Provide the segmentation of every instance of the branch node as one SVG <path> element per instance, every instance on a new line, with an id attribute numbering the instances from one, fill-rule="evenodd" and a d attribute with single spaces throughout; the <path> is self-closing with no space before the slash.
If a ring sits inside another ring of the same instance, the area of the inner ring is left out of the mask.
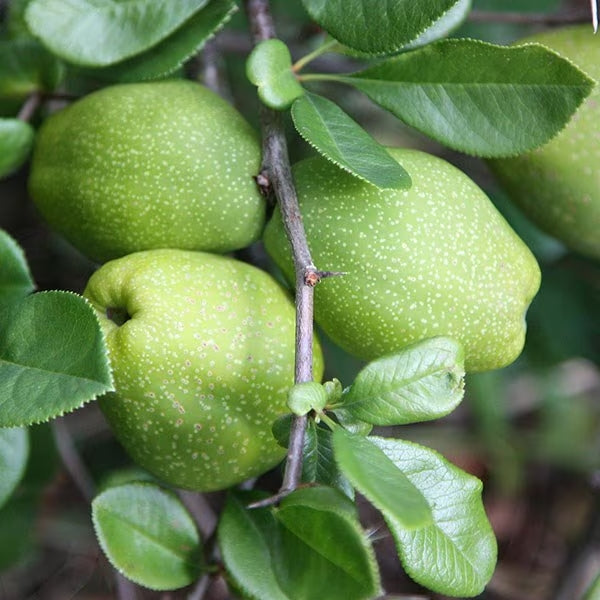
<path id="1" fill-rule="evenodd" d="M 263 169 L 259 174 L 254 177 L 254 179 L 258 187 L 261 194 L 265 197 L 271 196 L 272 192 L 272 188 L 270 180 L 267 174 L 266 170 Z"/>

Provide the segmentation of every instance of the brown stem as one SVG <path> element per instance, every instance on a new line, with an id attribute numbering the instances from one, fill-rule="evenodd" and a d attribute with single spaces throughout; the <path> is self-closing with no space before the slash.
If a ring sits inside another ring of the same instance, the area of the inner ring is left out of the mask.
<path id="1" fill-rule="evenodd" d="M 261 127 L 263 139 L 263 161 L 258 180 L 263 183 L 263 187 L 273 191 L 279 204 L 286 233 L 291 245 L 296 278 L 296 342 L 295 383 L 312 381 L 313 335 L 313 301 L 314 285 L 318 279 L 318 272 L 312 261 L 299 209 L 297 196 L 292 177 L 284 129 L 280 113 L 262 105 L 260 113 Z M 302 469 L 302 451 L 307 417 L 294 417 L 290 435 L 290 441 L 281 492 L 287 493 L 297 488 L 300 482 Z M 275 27 L 270 13 L 268 0 L 246 0 L 245 5 L 253 36 L 254 44 L 276 37 Z"/>
<path id="2" fill-rule="evenodd" d="M 17 116 L 17 119 L 26 122 L 30 121 L 41 104 L 42 100 L 40 93 L 36 92 L 32 92 L 28 97 L 21 108 Z"/>
<path id="3" fill-rule="evenodd" d="M 95 494 L 95 486 L 92 478 L 89 473 L 78 452 L 70 432 L 63 416 L 52 421 L 52 432 L 59 455 L 66 469 L 79 491 L 88 502 L 91 502 Z M 137 600 L 137 586 L 132 582 L 115 570 L 114 573 L 118 600 Z"/>

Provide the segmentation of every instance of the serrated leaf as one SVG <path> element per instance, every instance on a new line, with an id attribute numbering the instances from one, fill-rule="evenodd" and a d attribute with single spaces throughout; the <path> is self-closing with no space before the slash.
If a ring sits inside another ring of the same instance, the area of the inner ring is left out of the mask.
<path id="1" fill-rule="evenodd" d="M 35 133 L 32 127 L 26 122 L 16 119 L 8 119 L 0 118 L 0 179 L 8 175 L 20 167 L 27 159 L 32 149 Z"/>
<path id="2" fill-rule="evenodd" d="M 304 90 L 298 81 L 292 69 L 292 64 L 289 50 L 285 43 L 277 39 L 270 39 L 261 42 L 254 48 L 247 60 L 246 67 L 246 74 L 251 83 L 255 84 L 258 89 L 258 95 L 264 104 L 277 110 L 284 110 L 297 98 L 303 94 Z"/>
<path id="3" fill-rule="evenodd" d="M 373 424 L 358 419 L 343 407 L 339 407 L 332 410 L 338 422 L 343 428 L 352 433 L 364 436 L 369 435 L 373 428 Z"/>
<path id="4" fill-rule="evenodd" d="M 212 0 L 194 15 L 178 29 L 154 47 L 137 56 L 111 66 L 87 71 L 90 75 L 115 82 L 134 82 L 162 78 L 174 72 L 187 60 L 202 48 L 207 41 L 228 22 L 231 17 L 238 9 L 234 0 Z"/>
<path id="5" fill-rule="evenodd" d="M 467 17 L 471 9 L 471 0 L 458 0 L 453 6 L 436 21 L 414 40 L 403 47 L 403 50 L 414 49 L 428 44 L 443 38 L 449 35 L 453 31 L 460 26 Z"/>
<path id="6" fill-rule="evenodd" d="M 348 481 L 341 473 L 334 458 L 331 431 L 316 424 L 314 420 L 309 420 L 304 437 L 302 471 L 301 482 L 306 483 L 318 483 L 336 488 L 350 498 L 354 498 L 354 490 Z M 284 415 L 275 421 L 272 429 L 274 437 L 281 446 L 288 448 L 292 415 Z"/>
<path id="7" fill-rule="evenodd" d="M 165 3 L 152 0 L 124 0 L 99 3 L 93 0 L 31 0 L 26 11 L 26 20 L 32 32 L 57 55 L 72 63 L 85 66 L 105 66 L 116 63 L 140 53 L 154 46 L 171 34 L 206 4 L 208 0 L 177 0 Z"/>
<path id="8" fill-rule="evenodd" d="M 2 59 L 0 63 L 0 98 L 24 98 L 35 91 L 46 91 L 54 89 L 62 77 L 64 70 L 60 62 L 38 43 L 32 40 L 21 39 L 10 41 L 0 41 L 0 55 Z"/>
<path id="9" fill-rule="evenodd" d="M 295 127 L 302 137 L 327 159 L 352 174 L 380 188 L 409 188 L 411 184 L 410 176 L 386 150 L 357 123 L 332 101 L 312 93 L 307 93 L 294 101 L 291 111 Z"/>
<path id="10" fill-rule="evenodd" d="M 311 381 L 295 384 L 288 392 L 287 404 L 292 413 L 301 416 L 308 414 L 311 410 L 320 411 L 327 405 L 328 398 L 327 393 L 322 385 L 317 382 Z"/>
<path id="11" fill-rule="evenodd" d="M 22 250 L 15 240 L 4 231 L 0 229 L 0 308 L 2 306 L 24 298 L 33 291 L 35 286 L 24 254 Z"/>
<path id="12" fill-rule="evenodd" d="M 420 422 L 439 418 L 448 414 L 461 402 L 464 394 L 464 353 L 459 343 L 451 339 L 440 337 L 416 342 L 396 354 L 373 361 L 360 371 L 351 387 L 346 392 L 343 399 L 345 409 L 356 418 L 377 425 L 398 425 Z"/>
<path id="13" fill-rule="evenodd" d="M 378 590 L 377 569 L 372 550 L 358 523 L 352 503 L 340 493 L 328 488 L 315 487 L 298 490 L 284 500 L 275 518 L 273 509 L 245 509 L 240 498 L 233 496 L 229 497 L 218 528 L 218 539 L 224 564 L 229 575 L 246 596 L 258 600 L 309 600 L 315 598 L 326 598 L 330 600 L 357 600 L 375 597 Z"/>
<path id="14" fill-rule="evenodd" d="M 95 313 L 87 301 L 78 295 L 68 292 L 51 291 L 32 295 L 17 303 L 0 310 L 0 427 L 21 426 L 48 420 L 80 407 L 100 394 L 113 390 L 112 376 L 107 361 L 105 344 Z"/>
<path id="15" fill-rule="evenodd" d="M 280 587 L 273 568 L 269 543 L 273 541 L 277 528 L 276 522 L 270 510 L 266 509 L 246 510 L 241 498 L 230 494 L 220 519 L 217 534 L 222 557 L 227 573 L 247 596 L 255 600 L 293 600 Z"/>
<path id="16" fill-rule="evenodd" d="M 11 428 L 9 429 L 0 429 L 0 507 L 4 505 L 23 476 L 27 462 L 29 451 L 28 430 L 24 428 Z"/>
<path id="17" fill-rule="evenodd" d="M 404 46 L 415 39 L 438 20 L 456 4 L 458 0 L 421 0 L 417 3 L 412 0 L 357 0 L 301 0 L 312 18 L 341 43 L 367 54 L 376 55 L 389 54 L 399 50 Z"/>
<path id="18" fill-rule="evenodd" d="M 562 129 L 594 86 L 592 80 L 564 58 L 540 45 L 504 47 L 473 40 L 443 40 L 385 61 L 350 76 L 333 77 L 361 90 L 374 101 L 411 126 L 452 148 L 471 154 L 486 157 L 509 156 L 528 151 L 547 142 Z"/>
<path id="19" fill-rule="evenodd" d="M 457 468 L 433 450 L 405 441 L 373 437 L 369 438 L 395 465 L 422 493 L 431 507 L 433 522 L 417 529 L 408 530 L 392 513 L 382 510 L 383 515 L 395 539 L 401 560 L 406 571 L 418 583 L 438 593 L 464 598 L 479 595 L 492 576 L 496 562 L 497 546 L 493 531 L 487 519 L 481 497 L 482 484 L 478 479 Z"/>
<path id="20" fill-rule="evenodd" d="M 354 490 L 349 482 L 339 469 L 334 456 L 332 434 L 330 430 L 317 425 L 311 420 L 307 432 L 307 441 L 303 458 L 303 470 L 302 481 L 306 483 L 317 483 L 335 488 L 339 490 L 350 498 L 354 498 Z"/>
<path id="21" fill-rule="evenodd" d="M 274 512 L 277 520 L 282 526 L 275 553 L 279 558 L 275 562 L 278 578 L 290 597 L 299 600 L 310 600 L 316 598 L 326 598 L 330 600 L 355 600 L 373 598 L 380 592 L 378 569 L 373 550 L 360 526 L 354 505 L 346 496 L 331 488 L 318 487 L 300 489 L 286 497 Z"/>
<path id="22" fill-rule="evenodd" d="M 92 519 L 99 542 L 112 565 L 132 581 L 154 590 L 171 590 L 183 587 L 195 581 L 203 569 L 200 539 L 193 519 L 184 506 L 174 494 L 151 483 L 131 483 L 107 489 L 92 501 Z"/>
<path id="23" fill-rule="evenodd" d="M 360 492 L 375 506 L 385 514 L 392 515 L 406 530 L 414 530 L 422 528 L 432 523 L 432 511 L 423 494 L 369 438 L 350 433 L 340 427 L 333 432 L 333 445 L 336 461 L 341 471 L 356 489 Z"/>

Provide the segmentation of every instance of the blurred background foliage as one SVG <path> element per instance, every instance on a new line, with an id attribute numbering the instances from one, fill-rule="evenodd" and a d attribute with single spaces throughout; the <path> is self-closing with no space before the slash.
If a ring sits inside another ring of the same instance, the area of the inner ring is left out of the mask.
<path id="1" fill-rule="evenodd" d="M 398 428 L 398 435 L 432 446 L 465 469 L 484 479 L 486 508 L 498 537 L 500 550 L 497 572 L 482 598 L 497 600 L 577 600 L 600 569 L 600 264 L 567 251 L 561 244 L 537 230 L 501 192 L 483 161 L 450 151 L 410 130 L 347 87 L 328 85 L 325 90 L 379 140 L 388 145 L 414 147 L 438 154 L 468 173 L 485 191 L 539 259 L 543 274 L 542 287 L 528 314 L 528 338 L 523 356 L 506 370 L 468 376 L 466 400 L 458 411 L 434 424 Z M 72 482 L 59 457 L 57 442 L 81 459 L 97 487 L 113 477 L 133 478 L 130 462 L 110 434 L 94 404 L 61 419 L 60 426 L 40 425 L 31 428 L 31 455 L 25 476 L 11 500 L 0 511 L 0 600 L 81 598 L 87 600 L 117 597 L 112 574 L 98 548 L 91 527 L 89 504 Z M 67 289 L 80 292 L 95 266 L 48 229 L 39 218 L 26 194 L 27 168 L 0 182 L 0 225 L 22 244 L 39 289 Z M 474 0 L 472 15 L 456 34 L 506 44 L 547 26 L 537 18 L 544 14 L 589 20 L 588 0 Z M 244 56 L 251 47 L 242 10 L 207 48 L 205 55 L 220 68 L 225 94 L 252 123 L 257 124 L 257 99 L 244 74 Z M 435 598 L 405 579 L 381 518 L 364 507 L 364 519 L 377 541 L 385 588 L 397 598 Z M 316 46 L 322 38 L 299 2 L 288 0 L 272 0 L 279 35 L 289 44 L 296 59 Z M 6 0 L 0 4 L 0 41 L 29 37 L 21 15 L 27 0 Z M 337 377 L 347 386 L 362 365 L 325 340 L 328 377 Z M 67 71 L 62 88 L 70 94 L 84 94 L 103 84 L 72 70 Z M 359 63 L 341 55 L 324 55 L 314 65 L 321 70 L 353 70 Z M 290 149 L 293 162 L 312 152 L 290 127 Z M 15 100 L 0 99 L 0 116 L 15 116 L 26 97 Z M 239 256 L 271 269 L 259 244 Z M 137 598 L 184 598 L 189 591 L 161 594 L 137 590 Z M 216 582 L 205 598 L 227 598 L 223 586 Z M 187 73 L 194 75 L 201 71 L 201 59 L 188 64 Z M 277 478 L 266 476 L 258 483 L 263 487 L 277 486 Z M 222 494 L 209 494 L 208 501 L 216 507 L 222 502 Z M 64 100 L 50 102 L 49 110 L 60 108 Z"/>

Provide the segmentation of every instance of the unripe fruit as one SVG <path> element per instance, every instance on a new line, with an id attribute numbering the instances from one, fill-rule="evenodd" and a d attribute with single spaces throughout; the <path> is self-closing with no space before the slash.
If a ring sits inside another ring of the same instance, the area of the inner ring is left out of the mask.
<path id="1" fill-rule="evenodd" d="M 96 310 L 106 337 L 117 392 L 100 399 L 100 406 L 117 437 L 136 462 L 165 481 L 181 487 L 205 491 L 223 489 L 266 471 L 283 458 L 284 453 L 271 434 L 272 421 L 289 411 L 286 404 L 288 390 L 293 384 L 294 366 L 295 310 L 287 294 L 268 274 L 247 264 L 222 256 L 178 250 L 155 250 L 133 254 L 107 263 L 92 276 L 84 293 Z M 314 376 L 320 380 L 323 371 L 321 350 L 315 342 Z"/>
<path id="2" fill-rule="evenodd" d="M 597 86 L 562 132 L 546 145 L 532 152 L 513 158 L 490 161 L 491 166 L 510 196 L 541 229 L 561 240 L 569 247 L 591 257 L 600 259 L 600 88 Z M 543 32 L 521 42 L 536 42 L 547 46 L 569 59 L 593 78 L 600 81 L 600 37 L 594 34 L 588 24 Z"/>
<path id="3" fill-rule="evenodd" d="M 324 279 L 315 291 L 315 318 L 329 336 L 345 350 L 363 359 L 371 359 L 394 352 L 417 340 L 440 335 L 456 338 L 464 347 L 467 370 L 476 371 L 498 368 L 512 362 L 522 350 L 525 332 L 525 312 L 540 284 L 540 272 L 534 257 L 497 211 L 482 191 L 462 172 L 441 159 L 418 151 L 393 149 L 389 153 L 410 172 L 413 184 L 409 190 L 381 190 L 348 174 L 322 158 L 310 158 L 294 166 L 294 174 L 303 218 L 314 262 L 320 269 L 347 272 L 343 276 Z M 290 280 L 292 276 L 289 248 L 283 230 L 280 215 L 277 211 L 265 229 L 265 247 Z"/>
<path id="4" fill-rule="evenodd" d="M 33 159 L 29 186 L 32 198 L 49 224 L 86 255 L 100 262 L 145 249 L 170 248 L 201 250 L 222 253 L 245 247 L 260 237 L 264 224 L 265 204 L 253 179 L 260 167 L 260 146 L 255 132 L 236 110 L 211 91 L 193 82 L 175 80 L 171 81 L 111 86 L 91 94 L 47 119 L 39 133 Z"/>

